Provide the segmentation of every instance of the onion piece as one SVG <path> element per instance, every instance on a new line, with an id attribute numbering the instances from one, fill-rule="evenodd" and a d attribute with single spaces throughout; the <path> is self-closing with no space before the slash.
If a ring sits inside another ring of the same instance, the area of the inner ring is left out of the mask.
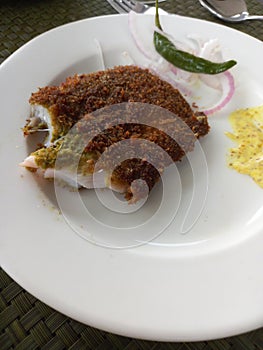
<path id="1" fill-rule="evenodd" d="M 174 66 L 161 57 L 155 50 L 152 38 L 153 32 L 155 30 L 160 31 L 158 28 L 150 27 L 151 32 L 145 32 L 145 27 L 143 31 L 144 39 L 142 39 L 142 35 L 139 30 L 139 26 L 136 24 L 136 20 L 139 15 L 132 11 L 129 14 L 129 28 L 133 39 L 137 47 L 144 57 L 151 61 L 145 66 L 162 79 L 166 81 L 179 90 L 187 97 L 193 97 L 197 85 L 201 83 L 208 87 L 218 91 L 219 100 L 210 107 L 205 109 L 204 112 L 208 115 L 214 114 L 226 106 L 234 95 L 235 89 L 234 77 L 232 75 L 229 71 L 216 75 L 198 74 L 185 71 Z M 174 44 L 179 49 L 214 62 L 219 62 L 223 61 L 223 57 L 218 38 L 207 40 L 195 34 L 188 35 L 188 39 L 195 43 L 195 48 L 187 42 L 180 42 L 176 40 L 169 34 L 165 34 Z M 146 45 L 147 39 L 149 43 Z"/>
<path id="2" fill-rule="evenodd" d="M 136 17 L 142 15 L 137 14 L 133 11 L 130 11 L 128 15 L 128 23 L 130 32 L 133 39 L 138 49 L 147 59 L 155 61 L 159 59 L 159 55 L 155 50 L 154 46 L 151 39 L 151 36 L 153 32 L 154 26 L 151 27 L 149 33 L 149 38 L 147 38 L 145 42 L 142 40 L 142 36 L 141 34 L 136 27 Z M 150 45 L 146 45 L 146 42 L 151 43 Z M 146 35 L 147 37 L 147 32 Z"/>
<path id="3" fill-rule="evenodd" d="M 186 86 L 181 83 L 177 80 L 175 75 L 173 76 L 163 72 L 159 67 L 156 67 L 156 65 L 152 65 L 148 67 L 151 72 L 157 75 L 162 79 L 165 81 L 166 81 L 175 88 L 179 90 L 183 95 L 187 97 L 192 96 L 192 91 Z"/>
<path id="4" fill-rule="evenodd" d="M 214 114 L 214 113 L 219 111 L 229 103 L 233 96 L 235 91 L 235 84 L 233 75 L 228 71 L 224 71 L 226 72 L 221 73 L 219 78 L 221 82 L 222 90 L 222 95 L 220 101 L 215 105 L 203 111 L 205 114 L 209 115 Z"/>
<path id="5" fill-rule="evenodd" d="M 105 70 L 105 62 L 102 49 L 101 45 L 98 39 L 94 38 L 94 42 L 96 46 L 98 52 L 98 56 L 100 65 L 100 69 L 103 70 Z"/>

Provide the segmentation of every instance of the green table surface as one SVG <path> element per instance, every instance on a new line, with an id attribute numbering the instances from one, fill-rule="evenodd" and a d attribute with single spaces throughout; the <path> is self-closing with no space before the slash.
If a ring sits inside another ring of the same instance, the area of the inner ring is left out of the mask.
<path id="1" fill-rule="evenodd" d="M 84 325 L 54 310 L 37 299 L 8 276 L 4 270 L 0 269 L 0 350 L 17 349 L 21 350 L 40 349 L 53 350 L 68 349 L 72 350 L 83 349 L 120 349 L 131 350 L 140 349 L 155 350 L 159 349 L 196 350 L 226 350 L 230 349 L 241 350 L 254 350 L 263 349 L 263 328 L 252 331 L 248 333 L 223 339 L 190 343 L 168 343 L 140 340 L 116 335 Z M 117 13 L 105 0 L 23 0 L 19 1 L 9 0 L 0 0 L 0 64 L 16 50 L 31 39 L 48 30 L 63 24 L 82 19 L 97 16 Z M 257 21 L 251 21 L 235 24 L 226 24 L 215 18 L 199 5 L 198 0 L 167 0 L 161 7 L 169 12 L 202 19 L 226 25 L 235 29 L 242 31 L 263 41 L 263 22 Z M 248 0 L 247 3 L 250 14 L 263 14 L 263 1 Z"/>

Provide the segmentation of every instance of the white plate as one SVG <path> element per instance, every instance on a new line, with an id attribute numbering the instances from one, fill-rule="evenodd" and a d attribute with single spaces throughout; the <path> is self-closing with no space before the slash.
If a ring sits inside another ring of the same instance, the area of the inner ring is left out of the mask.
<path id="1" fill-rule="evenodd" d="M 99 69 L 98 48 L 94 39 L 98 39 L 103 49 L 106 65 L 111 66 L 121 63 L 121 53 L 128 50 L 138 62 L 143 59 L 130 38 L 126 16 L 117 15 L 84 20 L 57 28 L 38 37 L 25 45 L 3 63 L 0 70 L 1 124 L 0 154 L 2 167 L 0 188 L 1 204 L 1 265 L 19 284 L 42 301 L 73 318 L 95 327 L 128 336 L 155 340 L 186 341 L 210 339 L 233 335 L 263 326 L 263 191 L 250 178 L 228 169 L 225 163 L 225 154 L 231 143 L 223 133 L 230 128 L 226 116 L 236 108 L 255 106 L 263 103 L 262 42 L 229 28 L 203 21 L 176 16 L 166 16 L 161 20 L 167 31 L 182 40 L 190 33 L 197 33 L 206 38 L 219 38 L 226 56 L 237 59 L 238 65 L 233 71 L 236 78 L 237 88 L 234 98 L 224 110 L 210 119 L 211 132 L 202 142 L 205 159 L 196 157 L 198 161 L 207 162 L 209 179 L 207 197 L 193 198 L 193 209 L 198 221 L 184 235 L 176 231 L 185 215 L 181 212 L 190 201 L 193 190 L 189 168 L 185 160 L 178 168 L 182 182 L 181 203 L 176 197 L 181 190 L 174 187 L 171 178 L 167 177 L 171 194 L 164 193 L 166 197 L 160 210 L 153 215 L 155 221 L 148 220 L 145 232 L 154 231 L 155 223 L 167 225 L 168 216 L 179 206 L 176 219 L 151 243 L 128 249 L 112 249 L 93 244 L 79 236 L 56 209 L 52 185 L 40 179 L 36 181 L 34 175 L 18 167 L 18 163 L 26 156 L 29 147 L 22 136 L 21 129 L 29 113 L 28 98 L 37 87 L 60 82 L 70 74 Z M 127 222 L 118 215 L 110 212 L 98 202 L 94 191 L 87 191 L 84 197 L 97 217 L 109 224 L 117 220 L 119 227 Z M 153 193 L 148 205 L 134 214 L 135 219 L 141 220 L 156 210 L 154 202 L 162 194 L 160 185 Z M 206 174 L 204 166 L 196 183 L 200 184 Z M 144 15 L 145 28 L 152 22 L 152 17 Z M 114 236 L 114 228 L 109 233 Z"/>

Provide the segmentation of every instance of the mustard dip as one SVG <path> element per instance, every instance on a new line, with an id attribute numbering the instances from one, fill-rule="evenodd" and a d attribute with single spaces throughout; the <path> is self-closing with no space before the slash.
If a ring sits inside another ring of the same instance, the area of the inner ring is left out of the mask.
<path id="1" fill-rule="evenodd" d="M 227 136 L 236 143 L 236 148 L 230 148 L 227 161 L 230 168 L 234 169 L 240 173 L 250 175 L 259 186 L 263 188 L 263 105 L 258 107 L 253 108 L 241 109 L 234 112 L 229 116 L 229 120 L 233 129 L 233 133 L 229 132 L 225 132 Z"/>

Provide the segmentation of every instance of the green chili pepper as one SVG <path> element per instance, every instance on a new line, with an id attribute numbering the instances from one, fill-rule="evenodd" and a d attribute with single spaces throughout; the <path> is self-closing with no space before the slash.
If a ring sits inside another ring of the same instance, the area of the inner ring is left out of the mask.
<path id="1" fill-rule="evenodd" d="M 157 52 L 170 63 L 179 68 L 191 72 L 196 73 L 213 74 L 217 74 L 225 71 L 236 65 L 237 61 L 231 60 L 220 63 L 216 63 L 194 55 L 184 51 L 178 50 L 174 44 L 164 35 L 158 31 L 154 31 L 154 45 Z M 156 10 L 155 21 L 156 27 L 162 31 L 162 29 L 159 18 L 158 7 L 158 0 L 156 0 Z"/>

